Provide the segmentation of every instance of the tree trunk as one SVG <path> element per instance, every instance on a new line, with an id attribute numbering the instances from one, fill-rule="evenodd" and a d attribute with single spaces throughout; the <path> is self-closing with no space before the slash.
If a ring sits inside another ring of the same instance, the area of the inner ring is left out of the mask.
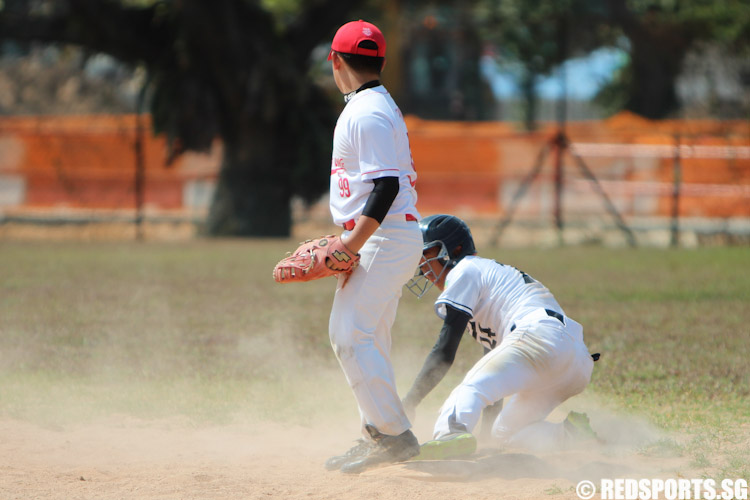
<path id="1" fill-rule="evenodd" d="M 523 99 L 523 114 L 525 130 L 530 132 L 536 130 L 537 96 L 536 87 L 537 75 L 531 69 L 526 69 L 522 78 L 521 88 Z"/>
<path id="2" fill-rule="evenodd" d="M 290 203 L 291 197 L 287 184 L 274 173 L 269 147 L 254 148 L 250 146 L 225 145 L 223 164 L 219 174 L 216 190 L 206 222 L 205 232 L 211 236 L 272 237 L 288 237 L 291 233 L 292 220 Z"/>
<path id="3" fill-rule="evenodd" d="M 655 7 L 640 15 L 636 15 L 630 10 L 627 0 L 610 0 L 608 4 L 612 21 L 621 27 L 631 44 L 631 73 L 627 91 L 626 109 L 651 119 L 665 118 L 679 107 L 675 86 L 684 59 L 693 42 L 697 28 L 670 20 L 662 15 L 660 9 Z"/>
<path id="4" fill-rule="evenodd" d="M 649 119 L 659 119 L 667 117 L 679 107 L 675 86 L 676 79 L 679 75 L 686 51 L 686 47 L 681 44 L 667 44 L 663 39 L 647 37 L 639 38 L 632 36 L 632 78 L 625 108 Z"/>

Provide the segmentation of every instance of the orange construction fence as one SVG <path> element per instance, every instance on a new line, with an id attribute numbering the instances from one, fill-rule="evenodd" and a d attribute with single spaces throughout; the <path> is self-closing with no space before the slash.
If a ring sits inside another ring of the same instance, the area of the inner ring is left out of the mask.
<path id="1" fill-rule="evenodd" d="M 624 215 L 651 216 L 670 216 L 673 205 L 675 175 L 681 188 L 680 216 L 717 217 L 750 217 L 750 124 L 746 122 L 692 121 L 650 121 L 624 112 L 607 120 L 566 123 L 565 131 L 570 144 L 565 154 L 575 153 L 582 159 Z M 109 116 L 0 117 L 0 212 L 35 210 L 133 210 L 137 205 L 136 186 L 136 119 L 135 115 Z M 545 124 L 536 133 L 523 133 L 507 123 L 433 122 L 407 116 L 411 147 L 418 174 L 419 209 L 423 213 L 447 212 L 478 215 L 502 214 L 512 195 L 537 162 L 542 148 L 558 132 L 555 123 Z M 148 211 L 188 214 L 205 213 L 221 160 L 220 144 L 210 155 L 186 154 L 166 167 L 167 150 L 164 138 L 152 136 L 148 117 L 142 117 L 145 131 L 142 135 L 142 206 Z M 566 195 L 566 206 L 575 214 L 601 208 L 571 156 L 565 160 L 563 183 Z M 549 154 L 523 209 L 532 214 L 546 210 L 554 179 L 553 154 Z"/>

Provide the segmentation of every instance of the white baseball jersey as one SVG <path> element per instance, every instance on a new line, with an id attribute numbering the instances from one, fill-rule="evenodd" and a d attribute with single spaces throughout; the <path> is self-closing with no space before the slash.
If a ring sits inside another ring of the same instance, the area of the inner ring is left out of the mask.
<path id="1" fill-rule="evenodd" d="M 417 197 L 414 187 L 417 177 L 413 164 L 406 127 L 401 112 L 383 85 L 357 92 L 349 101 L 339 117 L 334 134 L 330 190 L 330 207 L 334 222 L 339 225 L 358 219 L 373 188 L 372 180 L 381 177 L 399 177 L 400 191 L 389 210 L 388 215 L 408 214 L 420 218 L 415 208 Z"/>
<path id="2" fill-rule="evenodd" d="M 433 432 L 434 438 L 439 439 L 458 432 L 473 432 L 485 407 L 503 399 L 503 408 L 492 424 L 492 436 L 500 446 L 515 446 L 544 449 L 562 449 L 571 441 L 563 422 L 546 422 L 546 417 L 561 403 L 584 390 L 591 378 L 593 361 L 584 342 L 581 325 L 568 317 L 546 287 L 516 268 L 476 256 L 466 256 L 448 274 L 444 289 L 436 302 L 436 312 L 444 317 L 446 304 L 472 315 L 471 332 L 475 339 L 491 350 L 479 360 L 443 404 Z"/>
<path id="3" fill-rule="evenodd" d="M 511 266 L 477 256 L 466 256 L 450 271 L 446 279 L 444 289 L 435 302 L 436 314 L 445 319 L 445 305 L 447 304 L 472 316 L 470 323 L 471 334 L 483 346 L 492 349 L 499 345 L 514 324 L 522 324 L 524 316 L 532 312 L 547 309 L 564 315 L 564 311 L 548 289 L 525 273 Z"/>

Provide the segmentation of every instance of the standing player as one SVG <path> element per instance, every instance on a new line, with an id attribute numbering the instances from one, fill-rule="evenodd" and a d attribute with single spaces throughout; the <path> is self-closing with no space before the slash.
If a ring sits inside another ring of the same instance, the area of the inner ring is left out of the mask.
<path id="1" fill-rule="evenodd" d="M 391 332 L 403 286 L 412 275 L 421 255 L 422 237 L 418 224 L 419 215 L 415 207 L 417 196 L 414 187 L 416 180 L 405 122 L 398 107 L 379 80 L 386 52 L 385 38 L 375 25 L 361 20 L 344 24 L 335 34 L 329 55 L 337 88 L 345 95 L 346 105 L 338 119 L 334 135 L 331 171 L 330 206 L 334 222 L 345 229 L 340 239 L 350 251 L 360 254 L 360 265 L 350 274 L 340 275 L 330 317 L 329 333 L 332 346 L 358 404 L 364 438 L 344 455 L 333 457 L 326 462 L 327 469 L 356 473 L 378 463 L 406 460 L 419 453 L 419 445 L 396 389 L 394 372 L 390 358 Z"/>
<path id="2" fill-rule="evenodd" d="M 476 449 L 476 439 L 472 433 L 486 407 L 505 401 L 492 426 L 492 435 L 501 445 L 542 443 L 551 447 L 565 446 L 571 437 L 595 436 L 584 414 L 572 412 L 564 422 L 556 424 L 543 421 L 553 409 L 569 398 L 581 392 L 590 381 L 594 361 L 583 341 L 582 326 L 568 317 L 548 289 L 530 276 L 516 268 L 477 256 L 470 230 L 463 221 L 451 215 L 435 215 L 423 219 L 420 224 L 424 242 L 423 256 L 417 274 L 406 286 L 421 298 L 434 283 L 442 292 L 435 303 L 437 315 L 444 321 L 438 341 L 427 358 L 411 389 L 404 399 L 404 405 L 410 413 L 444 376 L 453 361 L 461 338 L 468 324 L 472 337 L 484 347 L 485 353 L 443 404 L 434 428 L 433 440 L 424 444 L 419 459 L 438 459 L 470 454 Z"/>

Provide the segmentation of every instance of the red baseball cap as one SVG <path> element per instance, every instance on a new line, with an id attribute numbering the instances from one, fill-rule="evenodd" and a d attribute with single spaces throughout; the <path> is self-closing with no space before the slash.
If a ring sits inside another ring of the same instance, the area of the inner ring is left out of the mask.
<path id="1" fill-rule="evenodd" d="M 331 51 L 375 57 L 385 57 L 386 49 L 386 43 L 385 38 L 380 30 L 373 24 L 361 20 L 347 23 L 340 27 L 336 33 L 332 42 Z M 370 49 L 359 47 L 359 43 L 366 40 L 372 41 L 377 45 L 377 49 Z M 328 60 L 333 56 L 329 53 Z"/>

